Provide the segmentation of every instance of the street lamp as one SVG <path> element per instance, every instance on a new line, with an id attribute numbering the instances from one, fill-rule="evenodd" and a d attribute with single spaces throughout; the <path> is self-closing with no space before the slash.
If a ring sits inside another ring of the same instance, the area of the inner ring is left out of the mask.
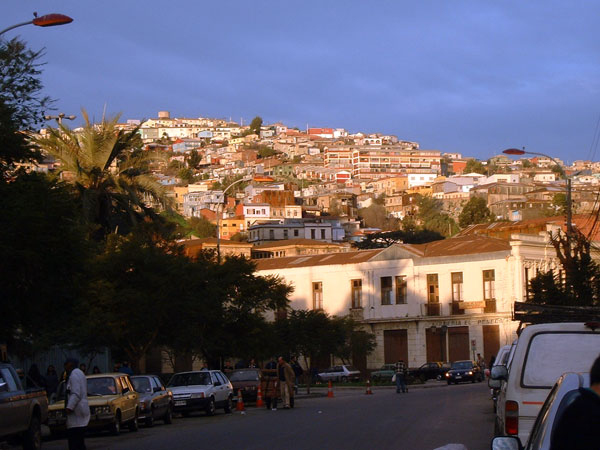
<path id="1" fill-rule="evenodd" d="M 219 264 L 221 261 L 220 243 L 221 237 L 220 223 L 221 219 L 221 213 L 217 205 L 217 256 Z M 253 176 L 252 175 L 248 175 L 238 180 L 237 180 L 226 187 L 223 191 L 223 204 L 224 202 L 224 198 L 225 194 L 230 188 L 239 183 L 252 180 Z"/>
<path id="2" fill-rule="evenodd" d="M 51 115 L 45 115 L 44 118 L 46 120 L 56 120 L 59 125 L 61 125 L 63 120 L 64 119 L 73 120 L 77 117 L 74 115 L 70 115 L 68 116 L 64 114 L 66 113 L 59 113 L 59 114 L 55 116 Z"/>
<path id="3" fill-rule="evenodd" d="M 502 151 L 504 154 L 513 155 L 521 155 L 528 154 L 542 156 L 548 158 L 553 161 L 558 168 L 561 174 L 566 180 L 566 203 L 567 237 L 567 241 L 569 250 L 570 252 L 570 241 L 572 234 L 573 230 L 572 223 L 572 213 L 571 190 L 571 180 L 566 174 L 564 170 L 560 164 L 552 157 L 548 155 L 542 153 L 536 152 L 532 152 L 513 148 Z"/>
<path id="4" fill-rule="evenodd" d="M 30 21 L 25 22 L 16 24 L 4 29 L 5 30 L 0 31 L 0 35 L 15 28 L 23 26 L 32 24 L 36 26 L 45 27 L 64 25 L 72 22 L 74 20 L 70 17 L 62 14 L 53 13 L 38 17 L 34 12 L 34 19 Z"/>

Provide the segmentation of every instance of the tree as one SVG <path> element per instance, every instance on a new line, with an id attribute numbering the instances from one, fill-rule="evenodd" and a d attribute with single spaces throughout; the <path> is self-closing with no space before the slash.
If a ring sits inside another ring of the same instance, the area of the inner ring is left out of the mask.
<path id="1" fill-rule="evenodd" d="M 444 236 L 450 236 L 458 231 L 458 227 L 453 219 L 448 215 L 441 212 L 443 206 L 440 200 L 425 196 L 422 196 L 417 200 L 418 212 L 417 216 L 423 228 L 439 233 Z"/>
<path id="2" fill-rule="evenodd" d="M 35 52 L 27 48 L 24 42 L 14 39 L 10 41 L 0 41 L 0 141 L 2 145 L 2 150 L 0 154 L 0 176 L 4 176 L 15 162 L 35 161 L 41 159 L 41 154 L 31 146 L 25 135 L 22 131 L 31 131 L 43 121 L 44 113 L 52 104 L 50 98 L 41 94 L 42 84 L 40 79 L 42 63 L 40 61 L 43 55 L 42 51 Z"/>
<path id="3" fill-rule="evenodd" d="M 470 199 L 463 208 L 459 216 L 459 224 L 462 229 L 470 225 L 488 222 L 491 219 L 492 215 L 487 206 L 486 199 L 476 196 Z"/>
<path id="4" fill-rule="evenodd" d="M 569 239 L 562 231 L 549 235 L 563 270 L 556 273 L 554 271 L 540 272 L 537 276 L 530 280 L 530 296 L 528 301 L 538 304 L 582 306 L 600 306 L 600 266 L 592 259 L 590 250 L 591 246 L 590 241 L 575 229 Z"/>
<path id="5" fill-rule="evenodd" d="M 211 222 L 203 217 L 191 217 L 189 220 L 189 228 L 194 236 L 199 238 L 216 237 L 216 225 Z"/>
<path id="6" fill-rule="evenodd" d="M 86 111 L 81 110 L 86 124 L 80 132 L 76 132 L 61 124 L 58 128 L 49 128 L 47 136 L 33 138 L 33 142 L 40 148 L 60 160 L 62 164 L 61 171 L 71 179 L 79 197 L 82 212 L 87 222 L 92 225 L 91 236 L 96 239 L 102 240 L 108 233 L 117 232 L 125 234 L 136 224 L 145 219 L 154 219 L 156 215 L 150 204 L 156 204 L 169 209 L 171 202 L 164 189 L 151 174 L 148 167 L 150 161 L 157 158 L 144 153 L 130 154 L 141 143 L 137 128 L 131 131 L 117 130 L 119 116 L 109 119 L 103 118 L 100 124 L 91 123 Z"/>
<path id="7" fill-rule="evenodd" d="M 554 173 L 559 177 L 557 178 L 563 178 L 563 172 L 562 168 L 558 165 L 554 165 L 553 167 L 552 165 L 551 171 Z"/>
<path id="8" fill-rule="evenodd" d="M 25 342 L 29 346 L 41 348 L 55 344 L 58 335 L 72 319 L 72 311 L 82 290 L 85 290 L 87 276 L 86 267 L 92 250 L 85 238 L 85 230 L 81 223 L 74 196 L 66 184 L 37 173 L 20 175 L 10 182 L 0 181 L 0 228 L 0 276 L 2 288 L 0 295 L 2 310 L 0 317 L 0 340 L 12 345 L 17 341 Z"/>
<path id="9" fill-rule="evenodd" d="M 187 164 L 189 168 L 193 170 L 197 170 L 200 165 L 202 158 L 201 156 L 196 149 L 192 149 L 188 157 L 187 158 Z"/>
<path id="10" fill-rule="evenodd" d="M 261 128 L 263 123 L 263 119 L 259 116 L 255 116 L 252 120 L 249 127 L 252 132 L 257 135 L 260 135 Z"/>
<path id="11" fill-rule="evenodd" d="M 521 160 L 522 166 L 522 168 L 525 169 L 534 167 L 533 163 L 528 159 L 523 159 Z"/>
<path id="12" fill-rule="evenodd" d="M 380 248 L 386 248 L 395 243 L 417 244 L 430 242 L 444 239 L 443 235 L 437 232 L 426 229 L 421 230 L 403 230 L 368 234 L 363 241 L 356 244 L 357 247 L 361 249 Z"/>
<path id="13" fill-rule="evenodd" d="M 267 158 L 279 154 L 279 152 L 269 147 L 265 146 L 261 146 L 258 151 L 258 157 L 261 158 Z"/>
<path id="14" fill-rule="evenodd" d="M 368 207 L 359 209 L 358 214 L 363 220 L 365 226 L 368 227 L 378 228 L 382 230 L 397 230 L 399 227 L 399 220 L 394 218 L 389 218 L 385 207 L 377 203 L 373 203 Z"/>
<path id="15" fill-rule="evenodd" d="M 469 159 L 467 162 L 464 172 L 467 173 L 474 173 L 485 174 L 486 170 L 483 164 L 479 160 L 473 159 Z"/>

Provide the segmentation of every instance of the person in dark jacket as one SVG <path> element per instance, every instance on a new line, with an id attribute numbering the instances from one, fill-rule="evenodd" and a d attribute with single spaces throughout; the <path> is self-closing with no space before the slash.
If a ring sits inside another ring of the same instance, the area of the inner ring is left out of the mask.
<path id="1" fill-rule="evenodd" d="M 26 378 L 26 388 L 41 388 L 46 389 L 46 382 L 44 378 L 41 374 L 37 365 L 35 363 L 31 365 Z"/>
<path id="2" fill-rule="evenodd" d="M 555 426 L 551 441 L 551 450 L 571 450 L 596 449 L 600 448 L 600 355 L 594 362 L 590 371 L 590 388 L 579 388 L 580 395 L 567 407 Z"/>
<path id="3" fill-rule="evenodd" d="M 58 376 L 55 367 L 52 365 L 48 365 L 47 372 L 45 378 L 46 387 L 47 395 L 49 396 L 54 393 L 55 393 L 59 382 Z"/>

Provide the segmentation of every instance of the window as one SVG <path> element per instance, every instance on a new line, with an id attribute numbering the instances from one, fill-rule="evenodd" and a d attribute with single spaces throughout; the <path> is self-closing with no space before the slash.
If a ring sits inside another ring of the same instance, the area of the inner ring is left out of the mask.
<path id="1" fill-rule="evenodd" d="M 380 277 L 381 285 L 381 305 L 391 305 L 392 303 L 391 297 L 392 293 L 392 276 L 386 277 Z"/>
<path id="2" fill-rule="evenodd" d="M 427 299 L 429 303 L 439 303 L 439 293 L 438 274 L 427 274 L 428 295 Z"/>
<path id="3" fill-rule="evenodd" d="M 321 231 L 321 239 L 325 239 L 326 234 L 326 230 L 324 229 L 319 230 Z"/>
<path id="4" fill-rule="evenodd" d="M 269 238 L 270 240 L 274 240 L 275 239 L 274 235 L 274 231 L 275 230 L 271 229 L 269 231 Z"/>
<path id="5" fill-rule="evenodd" d="M 323 308 L 323 299 L 322 282 L 313 282 L 313 309 L 316 310 L 322 310 Z"/>
<path id="6" fill-rule="evenodd" d="M 463 301 L 463 272 L 457 272 L 451 273 L 452 291 L 452 301 L 456 302 Z"/>
<path id="7" fill-rule="evenodd" d="M 311 239 L 315 239 L 316 235 L 315 231 L 317 230 L 314 229 L 309 230 L 311 231 Z"/>
<path id="8" fill-rule="evenodd" d="M 407 304 L 407 280 L 405 274 L 400 276 L 396 276 L 396 304 Z"/>
<path id="9" fill-rule="evenodd" d="M 351 281 L 351 294 L 352 308 L 362 308 L 362 279 L 355 279 Z"/>
<path id="10" fill-rule="evenodd" d="M 490 300 L 495 299 L 495 270 L 483 270 L 483 282 L 484 300 Z"/>
<path id="11" fill-rule="evenodd" d="M 294 237 L 298 237 L 299 235 L 299 230 L 295 229 L 297 230 L 294 230 Z"/>
<path id="12" fill-rule="evenodd" d="M 286 229 L 283 230 L 283 235 L 284 239 L 288 239 L 288 230 Z"/>

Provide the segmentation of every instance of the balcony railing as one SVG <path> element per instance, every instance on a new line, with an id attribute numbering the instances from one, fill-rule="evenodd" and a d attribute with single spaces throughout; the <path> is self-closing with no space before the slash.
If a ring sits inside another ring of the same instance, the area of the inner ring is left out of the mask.
<path id="1" fill-rule="evenodd" d="M 451 314 L 454 315 L 463 315 L 465 314 L 465 310 L 461 308 L 460 309 L 459 302 L 455 301 L 452 301 L 451 304 Z"/>
<path id="2" fill-rule="evenodd" d="M 425 315 L 428 316 L 440 316 L 441 314 L 441 304 L 439 303 L 426 303 L 425 305 L 424 303 L 425 309 Z"/>

